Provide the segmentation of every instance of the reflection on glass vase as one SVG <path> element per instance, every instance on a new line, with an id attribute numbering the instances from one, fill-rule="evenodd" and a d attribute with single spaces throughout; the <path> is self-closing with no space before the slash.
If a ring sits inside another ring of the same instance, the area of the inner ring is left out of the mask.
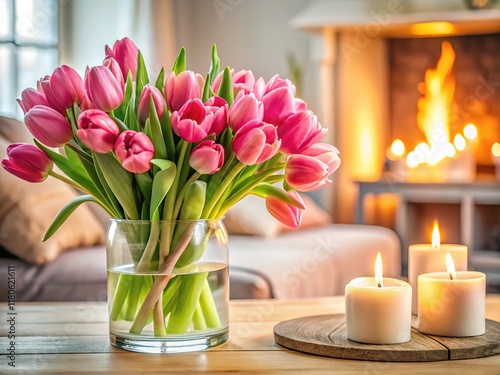
<path id="1" fill-rule="evenodd" d="M 108 300 L 110 340 L 113 345 L 131 351 L 151 353 L 171 353 L 203 350 L 228 341 L 228 313 L 229 293 L 227 232 L 221 220 L 169 221 L 114 220 L 110 222 L 107 235 Z"/>

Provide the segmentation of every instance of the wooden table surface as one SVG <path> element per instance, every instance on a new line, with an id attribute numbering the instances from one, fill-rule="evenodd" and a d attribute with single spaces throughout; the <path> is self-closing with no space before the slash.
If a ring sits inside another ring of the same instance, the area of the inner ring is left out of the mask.
<path id="1" fill-rule="evenodd" d="M 226 372 L 253 374 L 329 374 L 333 373 L 356 374 L 427 374 L 431 373 L 468 374 L 500 374 L 500 355 L 470 360 L 414 363 L 397 363 L 345 360 L 315 356 L 286 349 L 275 344 L 273 336 L 273 326 L 281 321 L 308 315 L 345 313 L 343 296 L 326 298 L 295 300 L 231 300 L 230 313 L 230 338 L 227 343 L 207 351 L 182 354 L 167 354 L 159 355 L 134 353 L 112 347 L 108 341 L 107 304 L 93 302 L 71 303 L 16 303 L 15 308 L 15 368 L 8 365 L 9 341 L 6 337 L 10 332 L 10 324 L 5 322 L 11 317 L 6 304 L 1 304 L 0 347 L 1 356 L 0 374 L 20 373 L 27 374 L 93 374 L 97 373 L 124 374 L 189 374 L 200 372 L 215 374 Z M 488 295 L 486 318 L 500 322 L 500 295 Z"/>

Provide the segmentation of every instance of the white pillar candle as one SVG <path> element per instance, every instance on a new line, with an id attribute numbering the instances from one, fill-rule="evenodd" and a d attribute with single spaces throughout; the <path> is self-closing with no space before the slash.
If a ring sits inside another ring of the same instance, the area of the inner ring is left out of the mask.
<path id="1" fill-rule="evenodd" d="M 380 265 L 380 273 L 376 272 L 376 277 L 361 277 L 353 280 L 345 287 L 346 309 L 346 327 L 348 339 L 364 343 L 379 344 L 388 344 L 408 342 L 411 338 L 411 297 L 412 291 L 411 287 L 407 282 L 396 279 L 382 277 Z"/>
<path id="2" fill-rule="evenodd" d="M 449 272 L 438 272 L 423 274 L 418 277 L 418 329 L 423 333 L 442 336 L 459 337 L 477 336 L 485 333 L 485 292 L 486 278 L 484 273 L 471 271 L 458 271 L 452 280 Z"/>
<path id="3" fill-rule="evenodd" d="M 421 274 L 446 270 L 446 263 L 445 258 L 447 253 L 450 253 L 454 262 L 456 270 L 461 271 L 466 271 L 468 262 L 468 251 L 467 246 L 459 244 L 440 244 L 439 229 L 435 222 L 432 237 L 432 244 L 415 244 L 409 246 L 408 263 L 408 279 L 413 289 L 412 306 L 412 314 L 418 314 L 418 276 Z"/>

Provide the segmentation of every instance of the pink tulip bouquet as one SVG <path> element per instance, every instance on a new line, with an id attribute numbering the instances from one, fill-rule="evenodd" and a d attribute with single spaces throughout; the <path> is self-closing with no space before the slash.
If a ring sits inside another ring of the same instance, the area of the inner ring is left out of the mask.
<path id="1" fill-rule="evenodd" d="M 295 96 L 295 87 L 289 80 L 274 76 L 267 82 L 262 78 L 255 79 L 251 71 L 243 70 L 237 72 L 227 67 L 219 72 L 220 62 L 214 45 L 212 49 L 210 68 L 205 77 L 186 69 L 185 49 L 181 51 L 167 74 L 163 68 L 154 81 L 150 81 L 141 53 L 130 39 L 124 38 L 105 50 L 103 65 L 87 68 L 84 79 L 70 66 L 62 65 L 37 82 L 36 88 L 26 88 L 18 101 L 25 114 L 24 121 L 34 138 L 34 144 L 11 144 L 7 150 L 8 158 L 2 161 L 2 166 L 11 173 L 29 182 L 41 182 L 49 176 L 62 180 L 81 191 L 81 195 L 63 207 L 46 233 L 45 239 L 49 238 L 75 209 L 84 202 L 93 202 L 101 206 L 113 218 L 132 220 L 179 220 L 219 219 L 235 204 L 250 193 L 265 199 L 267 210 L 278 220 L 291 227 L 299 227 L 305 206 L 298 192 L 312 191 L 331 183 L 329 176 L 339 167 L 340 161 L 337 149 L 329 144 L 319 142 L 326 132 L 304 101 Z M 171 246 L 160 246 L 158 251 L 145 251 L 137 265 L 137 269 L 146 269 L 154 259 L 156 267 L 171 270 L 175 265 L 168 256 Z M 153 285 L 148 300 L 141 305 L 132 330 L 141 332 L 160 294 Z M 168 259 L 170 268 L 164 266 Z"/>

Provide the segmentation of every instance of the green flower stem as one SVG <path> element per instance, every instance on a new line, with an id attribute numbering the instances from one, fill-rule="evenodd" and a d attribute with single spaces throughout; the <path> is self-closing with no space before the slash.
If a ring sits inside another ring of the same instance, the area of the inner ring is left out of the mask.
<path id="1" fill-rule="evenodd" d="M 166 336 L 166 332 L 164 316 L 163 312 L 162 299 L 162 294 L 160 294 L 158 301 L 157 301 L 153 310 L 154 331 L 154 335 L 157 337 L 162 337 Z"/>
<path id="2" fill-rule="evenodd" d="M 181 170 L 181 168 L 176 168 L 176 175 L 174 180 L 165 200 L 163 212 L 163 220 L 173 220 L 174 218 L 173 213 L 177 192 Z M 169 254 L 170 246 L 174 229 L 171 225 L 169 228 L 164 228 L 167 230 L 163 230 L 161 236 L 161 241 L 162 245 L 160 249 L 160 263 L 164 262 Z M 180 141 L 183 142 L 180 151 L 178 160 L 176 165 L 182 165 L 189 143 L 184 141 Z"/>
<path id="3" fill-rule="evenodd" d="M 173 276 L 170 280 L 165 289 L 163 293 L 163 306 L 164 314 L 167 314 L 167 306 L 173 298 L 174 300 L 177 293 L 181 282 L 181 276 Z"/>
<path id="4" fill-rule="evenodd" d="M 167 327 L 167 333 L 173 334 L 184 333 L 187 331 L 191 322 L 205 282 L 208 272 L 203 272 L 203 273 L 184 275 L 182 281 L 179 293 L 182 297 L 177 300 L 177 304 L 174 311 L 170 315 Z"/>
<path id="5" fill-rule="evenodd" d="M 143 272 L 147 270 L 147 267 L 150 263 L 159 239 L 160 231 L 160 225 L 159 221 L 151 221 L 151 225 L 149 238 L 144 251 L 138 264 L 137 263 L 136 272 Z"/>
<path id="6" fill-rule="evenodd" d="M 114 321 L 118 320 L 121 311 L 128 294 L 133 278 L 133 276 L 128 274 L 120 274 L 116 285 L 110 312 L 110 320 Z"/>
<path id="7" fill-rule="evenodd" d="M 143 277 L 141 276 L 134 275 L 132 280 L 131 279 L 130 287 L 127 294 L 127 306 L 124 313 L 124 319 L 127 321 L 133 321 L 137 312 L 142 285 L 143 281 Z"/>
<path id="8" fill-rule="evenodd" d="M 64 176 L 59 174 L 53 170 L 52 170 L 47 174 L 63 182 L 68 184 L 85 193 L 90 195 L 90 192 L 81 185 L 70 179 Z"/>
<path id="9" fill-rule="evenodd" d="M 215 302 L 207 279 L 205 280 L 200 298 L 200 305 L 208 327 L 213 328 L 218 328 L 222 326 L 217 310 Z"/>
<path id="10" fill-rule="evenodd" d="M 242 170 L 244 169 L 245 165 L 238 163 L 228 174 L 224 179 L 207 204 L 203 212 L 201 217 L 209 217 L 213 209 L 217 202 L 221 197 L 226 189 L 233 181 Z"/>
<path id="11" fill-rule="evenodd" d="M 207 324 L 201 307 L 200 302 L 198 302 L 193 316 L 193 326 L 195 330 L 204 330 L 207 328 Z"/>
<path id="12" fill-rule="evenodd" d="M 233 190 L 238 190 L 234 194 L 229 197 L 229 199 L 225 200 L 221 208 L 217 213 L 218 216 L 222 216 L 226 211 L 243 198 L 248 194 L 249 194 L 251 190 L 261 183 L 267 178 L 274 173 L 280 171 L 283 167 L 276 167 L 264 172 L 258 174 L 258 178 L 251 179 L 250 183 L 245 184 L 245 186 L 237 187 Z"/>
<path id="13" fill-rule="evenodd" d="M 160 276 L 156 277 L 151 289 L 140 308 L 135 320 L 130 329 L 130 333 L 140 334 L 147 322 L 148 318 L 156 303 L 160 297 L 169 280 L 173 277 L 172 271 L 179 258 L 187 246 L 193 234 L 192 231 L 186 231 L 184 235 L 179 240 L 174 250 L 170 253 L 165 261 L 160 268 L 159 272 Z"/>
<path id="14" fill-rule="evenodd" d="M 177 303 L 177 301 L 179 297 L 179 293 L 181 277 L 177 275 L 177 280 L 178 278 L 179 282 L 174 291 L 171 297 L 167 302 L 164 296 L 164 299 L 163 297 L 164 305 L 163 311 L 165 319 L 173 310 L 174 310 Z"/>

